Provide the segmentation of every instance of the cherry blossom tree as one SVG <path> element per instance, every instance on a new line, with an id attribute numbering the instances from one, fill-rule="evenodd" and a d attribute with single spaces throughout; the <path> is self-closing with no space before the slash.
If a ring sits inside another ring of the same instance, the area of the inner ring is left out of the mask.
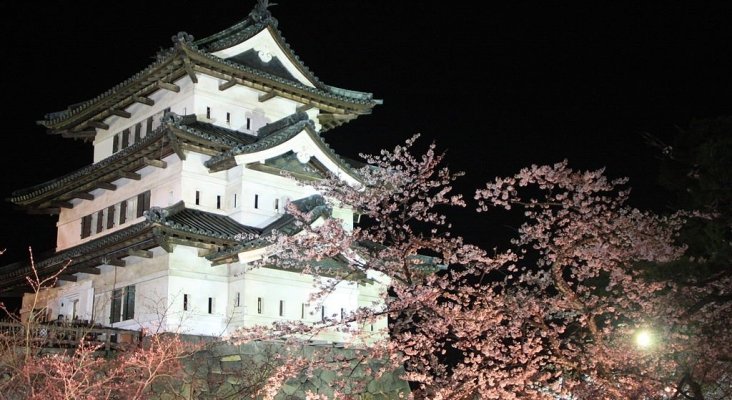
<path id="1" fill-rule="evenodd" d="M 411 153 L 416 137 L 390 151 L 364 157 L 369 165 L 361 170 L 363 184 L 355 188 L 334 177 L 313 184 L 331 204 L 353 206 L 365 222 L 350 232 L 335 218 L 310 226 L 313 215 L 290 210 L 301 219 L 302 234 L 294 236 L 279 235 L 272 241 L 276 255 L 261 263 L 300 270 L 322 277 L 316 298 L 330 293 L 338 281 L 371 271 L 375 279 L 389 286 L 383 306 L 363 307 L 342 320 L 328 319 L 318 324 L 284 323 L 241 331 L 239 339 L 286 337 L 293 342 L 306 339 L 327 328 L 350 332 L 364 359 L 382 358 L 389 361 L 377 373 L 403 365 L 407 372 L 402 376 L 413 384 L 415 398 L 455 399 L 584 398 L 607 399 L 670 398 L 687 394 L 689 385 L 708 364 L 700 363 L 691 371 L 683 360 L 704 358 L 717 363 L 728 357 L 730 339 L 727 313 L 717 309 L 714 319 L 702 318 L 698 311 L 692 319 L 683 305 L 690 291 L 670 281 L 649 279 L 640 266 L 646 263 L 664 264 L 680 257 L 686 248 L 677 242 L 678 231 L 692 214 L 682 211 L 664 217 L 628 206 L 630 192 L 625 179 L 609 180 L 601 171 L 573 171 L 566 163 L 526 168 L 513 176 L 498 178 L 476 191 L 477 212 L 519 212 L 523 220 L 510 248 L 488 251 L 457 236 L 448 218 L 450 208 L 467 206 L 465 198 L 453 192 L 453 182 L 462 175 L 442 165 L 444 157 L 432 144 L 420 157 Z M 383 340 L 361 348 L 368 341 L 358 326 L 388 315 L 390 328 Z M 344 265 L 337 280 L 320 270 L 318 261 L 338 256 Z M 710 330 L 720 334 L 713 341 L 695 335 Z M 719 374 L 707 373 L 706 380 L 724 379 Z M 278 382 L 288 379 L 283 373 Z"/>

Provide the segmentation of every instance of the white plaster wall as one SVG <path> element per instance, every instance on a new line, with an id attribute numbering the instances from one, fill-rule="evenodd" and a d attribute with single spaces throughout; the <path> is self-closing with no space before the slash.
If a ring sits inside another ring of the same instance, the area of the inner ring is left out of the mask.
<path id="1" fill-rule="evenodd" d="M 165 207 L 182 199 L 181 184 L 182 163 L 174 153 L 163 160 L 167 162 L 167 167 L 163 169 L 149 166 L 138 171 L 142 177 L 140 181 L 123 178 L 113 182 L 118 188 L 113 191 L 98 189 L 91 192 L 95 197 L 94 201 L 74 199 L 74 208 L 70 209 L 62 208 L 59 216 L 57 242 L 57 251 L 65 249 L 94 239 L 131 225 L 145 218 L 129 219 L 120 227 L 117 217 L 113 228 L 107 230 L 105 221 L 105 230 L 97 234 L 93 234 L 89 237 L 81 239 L 81 218 L 135 196 L 147 190 L 151 190 L 151 206 Z"/>
<path id="2" fill-rule="evenodd" d="M 229 209 L 229 205 L 226 200 L 228 181 L 226 171 L 212 173 L 202 164 L 211 157 L 202 154 L 191 152 L 186 152 L 186 159 L 183 163 L 182 174 L 182 198 L 188 208 L 198 209 L 204 211 L 221 214 L 226 214 Z M 217 196 L 221 196 L 221 208 L 217 208 Z M 197 190 L 199 193 L 199 203 L 197 206 L 195 200 Z"/>
<path id="3" fill-rule="evenodd" d="M 170 315 L 167 326 L 168 330 L 180 333 L 219 336 L 223 334 L 230 316 L 228 301 L 228 269 L 227 265 L 213 266 L 203 257 L 199 256 L 199 249 L 180 245 L 176 245 L 170 255 L 169 288 L 169 295 L 168 300 Z M 212 313 L 208 313 L 208 298 L 213 298 L 213 306 Z M 184 295 L 188 295 L 188 310 L 183 310 Z"/>
<path id="4" fill-rule="evenodd" d="M 299 185 L 294 180 L 285 177 L 245 168 L 242 170 L 241 185 L 241 206 L 237 213 L 230 215 L 240 223 L 250 226 L 263 227 L 281 217 L 286 211 L 286 203 L 318 193 L 312 187 Z M 279 200 L 279 210 L 275 209 L 275 199 Z M 255 208 L 255 195 L 258 195 L 257 208 Z"/>
<path id="5" fill-rule="evenodd" d="M 194 89 L 194 109 L 198 120 L 210 123 L 219 126 L 255 135 L 258 129 L 266 124 L 288 116 L 296 112 L 296 108 L 303 104 L 291 100 L 278 97 L 273 98 L 264 102 L 260 102 L 259 98 L 264 92 L 240 85 L 236 85 L 224 91 L 218 89 L 219 85 L 226 81 L 203 74 L 197 74 L 198 81 Z M 227 124 L 226 117 L 227 111 L 230 115 L 230 119 Z M 250 118 L 250 125 L 248 130 L 246 118 Z M 210 108 L 210 118 L 207 118 L 207 108 Z"/>
<path id="6" fill-rule="evenodd" d="M 154 258 L 144 258 L 132 256 L 124 258 L 127 265 L 123 267 L 105 266 L 100 267 L 101 275 L 78 274 L 80 282 L 83 279 L 91 281 L 94 289 L 94 321 L 106 326 L 110 325 L 111 298 L 113 290 L 135 285 L 135 314 L 133 319 L 115 323 L 114 327 L 129 329 L 137 329 L 144 327 L 154 330 L 161 324 L 165 324 L 168 289 L 168 275 L 169 255 L 161 248 L 157 247 L 151 250 Z"/>
<path id="7" fill-rule="evenodd" d="M 103 121 L 109 125 L 109 130 L 97 129 L 94 145 L 94 164 L 112 155 L 113 145 L 113 136 L 125 129 L 130 128 L 133 135 L 135 125 L 141 122 L 143 137 L 145 132 L 147 118 L 154 115 L 153 129 L 158 127 L 164 110 L 170 106 L 171 111 L 182 115 L 193 112 L 193 91 L 195 86 L 189 77 L 185 76 L 174 83 L 180 87 L 179 93 L 161 89 L 153 93 L 148 97 L 156 102 L 153 106 L 135 103 L 124 110 L 132 114 L 131 118 L 112 116 Z"/>
<path id="8" fill-rule="evenodd" d="M 233 317 L 225 333 L 233 333 L 238 327 L 268 326 L 277 321 L 303 321 L 313 323 L 321 321 L 321 307 L 325 307 L 325 316 L 339 318 L 342 307 L 346 314 L 355 310 L 359 305 L 359 292 L 362 286 L 355 282 L 340 282 L 334 291 L 319 299 L 312 300 L 311 296 L 314 292 L 314 277 L 297 272 L 266 268 L 251 269 L 240 264 L 231 265 L 231 282 L 229 286 L 229 303 L 232 309 L 231 313 Z M 312 339 L 340 342 L 347 340 L 348 336 L 340 332 L 328 331 L 317 336 Z M 284 301 L 283 316 L 279 316 L 280 301 Z M 240 300 L 239 308 L 233 305 L 238 292 Z M 259 298 L 262 302 L 261 314 L 258 310 Z M 302 310 L 305 303 L 305 314 L 303 319 Z"/>

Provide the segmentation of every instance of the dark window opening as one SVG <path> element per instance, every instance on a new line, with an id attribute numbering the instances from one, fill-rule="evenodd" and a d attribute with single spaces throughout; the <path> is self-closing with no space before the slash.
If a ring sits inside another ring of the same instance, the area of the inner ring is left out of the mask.
<path id="1" fill-rule="evenodd" d="M 282 300 L 280 300 L 279 305 L 279 316 L 283 316 L 284 314 L 284 301 Z"/>
<path id="2" fill-rule="evenodd" d="M 135 126 L 134 139 L 135 144 L 141 140 L 141 131 L 142 125 L 141 123 L 137 123 Z"/>
<path id="3" fill-rule="evenodd" d="M 142 217 L 145 211 L 149 210 L 150 206 L 150 198 L 151 192 L 147 191 L 142 193 L 137 196 L 137 210 L 136 217 Z"/>
<path id="4" fill-rule="evenodd" d="M 221 209 L 221 196 L 219 195 L 217 195 L 217 199 L 216 206 L 217 209 Z"/>
<path id="5" fill-rule="evenodd" d="M 254 208 L 257 209 L 258 209 L 258 202 L 259 198 L 258 194 L 255 194 L 254 199 Z"/>
<path id="6" fill-rule="evenodd" d="M 110 206 L 107 210 L 107 220 L 106 229 L 110 229 L 114 227 L 114 220 L 115 208 L 114 206 Z"/>
<path id="7" fill-rule="evenodd" d="M 231 122 L 231 115 L 228 111 L 226 114 L 226 122 L 227 124 Z"/>
<path id="8" fill-rule="evenodd" d="M 120 207 L 119 224 L 121 225 L 125 223 L 126 221 L 127 205 L 127 201 L 125 200 L 120 203 Z"/>
<path id="9" fill-rule="evenodd" d="M 251 119 L 247 117 L 246 120 L 246 129 L 249 130 L 251 129 Z"/>
<path id="10" fill-rule="evenodd" d="M 153 128 L 153 118 L 151 115 L 146 121 L 146 135 L 148 135 L 152 132 Z"/>
<path id="11" fill-rule="evenodd" d="M 81 237 L 82 239 L 90 236 L 91 234 L 92 215 L 88 215 L 81 218 Z"/>
<path id="12" fill-rule="evenodd" d="M 119 135 L 114 135 L 113 140 L 113 154 L 119 151 Z"/>
<path id="13" fill-rule="evenodd" d="M 210 107 L 207 107 L 206 110 L 206 118 L 209 119 L 211 118 L 211 111 Z"/>
<path id="14" fill-rule="evenodd" d="M 103 231 L 104 227 L 104 215 L 103 210 L 101 210 L 97 212 L 96 229 L 96 233 L 99 233 Z"/>
<path id="15" fill-rule="evenodd" d="M 321 309 L 321 321 L 325 322 L 325 307 L 324 305 L 320 307 Z"/>
<path id="16" fill-rule="evenodd" d="M 125 320 L 134 319 L 135 303 L 135 286 L 128 286 L 124 288 L 124 305 L 122 313 L 122 319 Z"/>
<path id="17" fill-rule="evenodd" d="M 302 303 L 301 306 L 301 319 L 304 319 L 305 317 L 305 303 Z"/>
<path id="18" fill-rule="evenodd" d="M 214 299 L 210 297 L 208 299 L 208 313 L 211 314 L 213 313 L 213 303 Z"/>
<path id="19" fill-rule="evenodd" d="M 122 133 L 122 141 L 121 148 L 123 149 L 128 147 L 130 143 L 130 131 L 129 129 L 125 129 Z"/>
<path id="20" fill-rule="evenodd" d="M 196 191 L 195 194 L 195 205 L 200 205 L 200 191 Z"/>
<path id="21" fill-rule="evenodd" d="M 110 316 L 110 323 L 115 323 L 120 321 L 122 303 L 123 289 L 115 289 L 112 293 Z"/>
<path id="22" fill-rule="evenodd" d="M 184 294 L 183 297 L 183 310 L 186 311 L 188 310 L 189 302 L 189 298 L 188 294 Z"/>
<path id="23" fill-rule="evenodd" d="M 257 312 L 258 314 L 262 314 L 262 299 L 260 296 L 257 300 Z"/>
<path id="24" fill-rule="evenodd" d="M 275 199 L 274 205 L 274 209 L 278 211 L 279 211 L 279 199 Z"/>

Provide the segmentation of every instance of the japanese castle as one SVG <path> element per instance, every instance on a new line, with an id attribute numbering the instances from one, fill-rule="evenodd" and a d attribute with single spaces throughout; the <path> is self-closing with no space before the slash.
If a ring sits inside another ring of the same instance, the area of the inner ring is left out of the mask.
<path id="1" fill-rule="evenodd" d="M 93 142 L 93 164 L 47 182 L 14 192 L 9 201 L 31 212 L 58 215 L 56 253 L 34 261 L 40 277 L 59 275 L 55 287 L 42 291 L 33 310 L 26 293 L 22 313 L 46 320 L 81 320 L 129 330 L 161 325 L 163 330 L 200 335 L 225 335 L 239 328 L 287 320 L 318 321 L 382 301 L 384 286 L 367 279 L 340 282 L 334 292 L 318 303 L 309 303 L 314 277 L 296 271 L 271 268 L 251 268 L 251 263 L 268 254 L 266 236 L 274 230 L 296 236 L 302 228 L 288 211 L 292 208 L 312 214 L 314 223 L 328 215 L 340 219 L 347 229 L 353 229 L 354 211 L 346 206 L 330 208 L 314 188 L 298 183 L 332 174 L 354 185 L 359 182 L 358 172 L 326 144 L 320 134 L 368 113 L 380 102 L 369 93 L 343 89 L 322 83 L 303 63 L 284 40 L 265 0 L 260 1 L 243 21 L 199 41 L 184 32 L 173 36 L 173 46 L 158 53 L 155 61 L 130 78 L 90 100 L 47 115 L 40 123 L 52 134 Z M 25 278 L 33 273 L 30 264 L 0 267 L 0 291 L 30 291 Z M 336 331 L 324 333 L 320 339 L 336 341 L 345 339 Z M 381 330 L 386 321 L 362 329 Z"/>

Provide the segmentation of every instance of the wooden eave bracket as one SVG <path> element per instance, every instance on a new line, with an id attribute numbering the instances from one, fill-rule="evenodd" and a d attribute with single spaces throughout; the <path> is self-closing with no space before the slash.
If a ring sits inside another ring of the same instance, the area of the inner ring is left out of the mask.
<path id="1" fill-rule="evenodd" d="M 175 135 L 169 132 L 167 135 L 170 144 L 173 150 L 178 156 L 181 160 L 185 160 L 186 158 L 185 154 L 182 149 L 180 145 L 180 143 Z"/>
<path id="2" fill-rule="evenodd" d="M 198 80 L 192 63 L 190 59 L 187 55 L 184 55 L 183 58 L 184 68 L 189 77 L 194 84 L 198 84 Z"/>
<path id="3" fill-rule="evenodd" d="M 128 253 L 129 256 L 131 256 L 143 258 L 149 258 L 147 259 L 153 258 L 153 252 L 148 250 L 130 250 Z"/>
<path id="4" fill-rule="evenodd" d="M 137 173 L 128 171 L 119 171 L 118 173 L 120 177 L 129 179 L 134 180 L 141 180 L 141 175 Z"/>
<path id="5" fill-rule="evenodd" d="M 132 114 L 131 113 L 124 110 L 116 109 L 110 109 L 109 112 L 113 115 L 124 118 L 131 118 Z"/>
<path id="6" fill-rule="evenodd" d="M 113 259 L 108 259 L 103 261 L 104 264 L 117 267 L 125 267 L 127 263 L 123 260 L 115 258 L 111 258 Z"/>
<path id="7" fill-rule="evenodd" d="M 148 157 L 144 157 L 143 159 L 143 163 L 148 166 L 151 166 L 163 169 L 167 168 L 167 162 L 161 160 L 153 159 L 152 159 Z"/>
<path id="8" fill-rule="evenodd" d="M 155 103 L 155 101 L 147 97 L 138 96 L 133 94 L 132 99 L 133 101 L 139 103 L 149 106 L 153 106 Z"/>
<path id="9" fill-rule="evenodd" d="M 297 107 L 296 110 L 296 112 L 304 112 L 314 107 L 312 103 L 308 103 Z"/>
<path id="10" fill-rule="evenodd" d="M 167 82 L 160 80 L 162 81 L 158 81 L 158 85 L 160 88 L 168 90 L 177 93 L 181 92 L 180 91 L 180 86 Z"/>
<path id="11" fill-rule="evenodd" d="M 111 183 L 107 182 L 98 182 L 96 185 L 98 188 L 107 190 L 114 191 L 117 189 L 117 186 Z"/>
<path id="12" fill-rule="evenodd" d="M 86 200 L 90 200 L 90 201 L 95 199 L 94 195 L 91 194 L 86 192 L 73 192 L 75 193 L 71 193 L 71 195 L 73 198 L 77 198 Z"/>
<path id="13" fill-rule="evenodd" d="M 87 125 L 95 128 L 104 130 L 108 130 L 110 127 L 109 125 L 105 123 L 100 121 L 96 121 L 92 120 L 87 122 Z"/>
<path id="14" fill-rule="evenodd" d="M 263 94 L 258 97 L 258 101 L 262 103 L 267 101 L 277 96 L 277 94 L 275 90 L 272 90 L 268 92 Z"/>
<path id="15" fill-rule="evenodd" d="M 71 209 L 73 208 L 73 204 L 71 202 L 63 201 L 55 201 L 51 202 L 51 204 L 52 207 L 57 207 Z"/>
<path id="16" fill-rule="evenodd" d="M 226 82 L 221 83 L 219 86 L 219 90 L 222 91 L 226 90 L 236 85 L 237 84 L 236 79 L 232 77 L 231 79 Z"/>
<path id="17" fill-rule="evenodd" d="M 94 267 L 90 267 L 92 268 L 81 268 L 75 271 L 75 273 L 83 273 L 96 275 L 100 275 L 102 273 L 101 272 L 98 268 Z"/>

